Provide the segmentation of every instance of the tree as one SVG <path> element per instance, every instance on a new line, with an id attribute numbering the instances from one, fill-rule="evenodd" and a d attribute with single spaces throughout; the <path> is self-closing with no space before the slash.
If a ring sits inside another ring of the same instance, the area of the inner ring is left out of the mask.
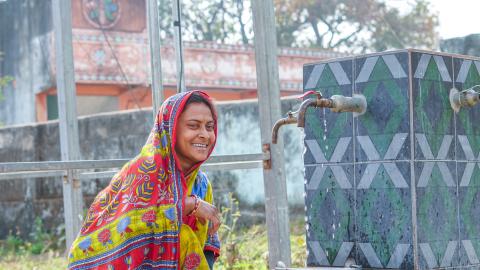
<path id="1" fill-rule="evenodd" d="M 404 14 L 397 8 L 387 6 L 384 1 L 378 0 L 276 0 L 277 38 L 280 46 L 303 46 L 330 49 L 340 49 L 344 51 L 363 52 L 373 50 L 382 50 L 396 48 L 415 47 L 430 48 L 434 46 L 436 39 L 434 30 L 438 23 L 437 16 L 428 10 L 428 0 L 410 0 L 411 10 Z"/>
<path id="2" fill-rule="evenodd" d="M 432 48 L 436 41 L 435 28 L 438 24 L 437 16 L 429 11 L 429 0 L 410 0 L 410 9 L 403 13 L 397 8 L 388 6 L 384 0 L 274 0 L 277 26 L 277 41 L 280 46 L 291 47 L 313 47 L 353 52 L 375 51 L 388 49 L 409 47 Z M 200 40 L 233 43 L 251 44 L 253 39 L 253 32 L 250 1 L 236 0 L 183 0 L 182 4 L 183 14 L 182 20 L 183 34 L 186 40 Z M 162 37 L 172 37 L 171 0 L 160 0 L 160 12 L 162 32 Z"/>
<path id="3" fill-rule="evenodd" d="M 237 0 L 185 0 L 180 2 L 182 3 L 182 34 L 185 40 L 198 41 L 213 41 L 221 43 L 238 43 L 247 44 L 252 42 L 253 35 L 252 24 L 249 1 Z M 178 0 L 159 0 L 159 11 L 161 34 L 161 38 L 173 38 L 172 2 Z"/>

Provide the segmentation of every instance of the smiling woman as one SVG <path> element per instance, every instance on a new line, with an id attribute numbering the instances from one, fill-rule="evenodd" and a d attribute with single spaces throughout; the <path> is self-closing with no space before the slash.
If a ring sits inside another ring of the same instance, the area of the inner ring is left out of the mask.
<path id="1" fill-rule="evenodd" d="M 180 116 L 177 126 L 177 137 L 176 150 L 182 170 L 187 171 L 197 163 L 206 160 L 209 154 L 212 150 L 216 139 L 215 130 L 215 122 L 213 116 L 212 109 L 207 101 L 197 94 L 193 94 L 188 100 L 186 104 L 186 108 Z"/>
<path id="2" fill-rule="evenodd" d="M 217 117 L 215 109 L 208 95 L 200 91 L 192 91 L 175 95 L 164 102 L 157 115 L 155 124 L 146 143 L 138 156 L 126 164 L 113 178 L 110 184 L 98 194 L 88 212 L 80 233 L 71 248 L 69 256 L 69 269 L 213 269 L 214 260 L 219 254 L 220 245 L 216 232 L 220 225 L 219 211 L 213 204 L 212 187 L 205 174 L 199 170 L 200 165 L 207 159 L 213 150 L 216 140 L 217 128 Z"/>

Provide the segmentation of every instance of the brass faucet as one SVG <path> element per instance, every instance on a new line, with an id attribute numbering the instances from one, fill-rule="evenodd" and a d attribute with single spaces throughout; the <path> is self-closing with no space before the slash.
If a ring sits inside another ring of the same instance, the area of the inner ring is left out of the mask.
<path id="1" fill-rule="evenodd" d="M 457 90 L 456 88 L 452 88 L 450 91 L 449 98 L 451 106 L 454 111 L 458 113 L 461 107 L 466 107 L 464 106 L 472 107 L 477 104 L 480 100 L 480 95 L 477 91 L 473 90 L 476 88 L 480 88 L 480 85 L 476 85 L 468 89 L 461 91 Z"/>
<path id="2" fill-rule="evenodd" d="M 366 110 L 367 104 L 364 95 L 355 95 L 352 97 L 347 97 L 339 95 L 335 95 L 329 98 L 323 98 L 320 92 L 310 91 L 301 96 L 303 97 L 307 95 L 313 94 L 317 97 L 307 99 L 302 102 L 297 112 L 289 112 L 286 118 L 279 119 L 274 125 L 272 131 L 272 143 L 276 144 L 278 140 L 278 132 L 281 126 L 288 124 L 297 123 L 297 127 L 305 128 L 305 114 L 308 107 L 323 108 L 330 108 L 334 112 L 353 112 L 359 115 L 363 114 Z M 297 117 L 293 116 L 297 113 Z"/>
<path id="3" fill-rule="evenodd" d="M 297 122 L 297 118 L 293 116 L 294 113 L 290 111 L 289 111 L 286 118 L 282 118 L 276 121 L 276 122 L 273 127 L 272 132 L 272 142 L 273 144 L 277 144 L 278 132 L 280 127 L 286 124 L 298 123 Z"/>

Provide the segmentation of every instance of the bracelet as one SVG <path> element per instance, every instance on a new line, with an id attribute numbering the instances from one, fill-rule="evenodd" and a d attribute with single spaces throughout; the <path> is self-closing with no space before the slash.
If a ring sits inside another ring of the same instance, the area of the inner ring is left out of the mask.
<path id="1" fill-rule="evenodd" d="M 194 207 L 192 211 L 188 214 L 187 215 L 187 216 L 191 216 L 195 214 L 197 211 L 199 207 L 200 201 L 197 195 L 192 194 L 192 195 L 189 196 L 192 197 L 193 197 L 195 201 L 194 202 Z"/>

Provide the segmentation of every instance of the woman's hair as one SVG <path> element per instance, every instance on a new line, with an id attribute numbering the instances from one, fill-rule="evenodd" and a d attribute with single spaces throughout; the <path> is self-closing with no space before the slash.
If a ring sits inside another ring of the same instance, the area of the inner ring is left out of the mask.
<path id="1" fill-rule="evenodd" d="M 208 106 L 213 116 L 215 112 L 215 111 L 212 104 L 202 95 L 196 92 L 193 92 L 188 99 L 185 104 L 185 109 L 189 104 L 194 103 L 202 103 Z"/>

